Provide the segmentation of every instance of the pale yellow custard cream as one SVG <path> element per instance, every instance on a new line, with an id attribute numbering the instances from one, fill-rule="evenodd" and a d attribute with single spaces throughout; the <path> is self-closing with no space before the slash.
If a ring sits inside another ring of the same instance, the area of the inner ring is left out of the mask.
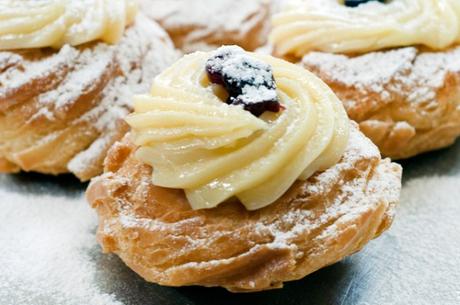
<path id="1" fill-rule="evenodd" d="M 321 51 L 333 53 L 361 53 L 393 47 L 400 47 L 412 45 L 423 45 L 433 49 L 443 49 L 460 42 L 460 0 L 387 0 L 383 3 L 377 1 L 373 1 L 354 7 L 347 7 L 342 0 L 293 0 L 278 14 L 273 17 L 273 28 L 270 38 L 275 47 L 278 54 L 301 56 L 310 51 Z"/>
<path id="2" fill-rule="evenodd" d="M 30 48 L 53 47 L 58 48 L 65 44 L 69 44 L 74 46 L 97 40 L 101 40 L 108 43 L 115 43 L 122 37 L 125 27 L 133 21 L 137 10 L 137 3 L 133 0 L 10 0 L 0 1 L 0 50 L 6 50 Z"/>
<path id="3" fill-rule="evenodd" d="M 206 62 L 213 53 L 198 52 L 184 57 L 156 78 L 150 94 L 134 97 L 135 112 L 128 117 L 127 121 L 132 128 L 134 143 L 140 147 L 137 151 L 137 158 L 153 167 L 153 184 L 161 187 L 184 189 L 188 200 L 194 209 L 211 208 L 231 198 L 237 197 L 249 211 L 267 206 L 282 196 L 297 179 L 305 180 L 318 171 L 325 170 L 338 162 L 348 142 L 349 120 L 341 103 L 331 90 L 322 81 L 306 70 L 285 61 L 268 56 L 240 51 L 271 66 L 277 87 L 276 92 L 283 107 L 279 112 L 264 112 L 259 118 L 239 106 L 226 104 L 221 98 L 222 86 L 211 84 L 205 69 Z"/>

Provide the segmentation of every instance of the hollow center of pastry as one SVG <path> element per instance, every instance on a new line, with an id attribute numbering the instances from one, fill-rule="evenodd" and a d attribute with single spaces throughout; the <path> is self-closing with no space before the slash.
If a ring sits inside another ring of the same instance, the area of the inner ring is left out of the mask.
<path id="1" fill-rule="evenodd" d="M 97 0 L 44 0 L 40 1 L 30 0 L 19 1 L 15 0 L 2 0 L 0 4 L 0 50 L 52 47 L 58 48 L 66 44 L 74 46 L 97 40 L 109 43 L 117 43 L 121 38 L 126 26 L 133 22 L 137 11 L 137 2 L 133 0 L 119 0 L 115 1 Z"/>
<path id="2" fill-rule="evenodd" d="M 258 118 L 240 104 L 225 103 L 233 94 L 226 91 L 216 94 L 215 86 L 211 84 L 206 68 L 210 60 L 230 50 L 226 48 L 209 53 L 198 52 L 184 57 L 156 78 L 150 94 L 134 97 L 135 112 L 126 119 L 132 128 L 134 143 L 139 146 L 136 155 L 139 160 L 153 167 L 152 183 L 160 187 L 183 189 L 193 209 L 212 208 L 227 200 L 235 197 L 249 210 L 259 209 L 276 201 L 298 180 L 305 180 L 318 171 L 324 170 L 334 165 L 340 160 L 348 141 L 349 121 L 341 102 L 323 82 L 303 68 L 275 58 L 242 51 L 262 67 L 262 76 L 269 70 L 273 73 L 271 78 L 262 77 L 262 84 L 268 79 L 276 79 L 276 84 L 269 84 L 269 88 L 275 88 L 277 100 L 283 107 L 282 111 L 264 111 Z M 265 93 L 252 100 L 265 102 Z"/>

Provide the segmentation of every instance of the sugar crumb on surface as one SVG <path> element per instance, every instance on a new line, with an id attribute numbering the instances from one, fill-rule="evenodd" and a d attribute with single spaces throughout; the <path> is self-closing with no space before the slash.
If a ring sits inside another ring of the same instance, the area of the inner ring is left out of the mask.
<path id="1" fill-rule="evenodd" d="M 458 228 L 458 220 L 460 213 L 460 177 L 435 176 L 416 178 L 406 183 L 403 188 L 400 205 L 392 228 L 380 240 L 373 242 L 370 248 L 356 258 L 363 264 L 377 264 L 366 272 L 373 271 L 367 281 L 368 285 L 362 292 L 361 299 L 370 301 L 365 304 L 374 305 L 404 305 L 460 304 L 460 236 Z"/>
<path id="2" fill-rule="evenodd" d="M 102 292 L 98 289 L 95 277 L 97 268 L 90 255 L 90 250 L 96 246 L 94 231 L 97 224 L 96 216 L 85 201 L 82 196 L 77 198 L 47 195 L 31 195 L 15 193 L 0 188 L 0 251 L 0 264 L 2 270 L 0 274 L 0 305 L 48 305 L 52 304 L 67 305 L 80 305 L 84 304 L 99 305 L 121 305 L 114 296 Z"/>
<path id="3" fill-rule="evenodd" d="M 69 198 L 58 196 L 28 195 L 14 193 L 0 188 L 0 245 L 1 251 L 0 264 L 7 267 L 0 272 L 0 305 L 48 305 L 52 304 L 67 305 L 95 304 L 100 305 L 118 305 L 116 297 L 99 291 L 94 276 L 98 267 L 93 262 L 88 250 L 96 245 L 94 230 L 97 222 L 96 217 L 82 198 Z M 458 216 L 460 212 L 460 177 L 423 177 L 408 181 L 403 188 L 401 201 L 393 227 L 380 238 L 372 242 L 364 251 L 353 258 L 354 264 L 350 269 L 365 287 L 354 287 L 360 294 L 361 305 L 400 305 L 415 304 L 419 305 L 446 304 L 457 304 L 460 299 L 460 274 L 455 272 L 460 264 L 460 240 L 458 236 Z M 299 217 L 309 218 L 313 216 L 306 211 L 304 215 L 284 214 L 285 220 L 302 226 Z M 126 225 L 139 226 L 139 220 L 126 217 Z M 335 227 L 329 227 L 327 234 L 334 234 Z M 278 235 L 280 241 L 290 237 Z M 269 229 L 261 224 L 260 230 Z M 152 224 L 145 221 L 146 227 Z M 134 294 L 140 291 L 127 291 Z M 284 246 L 280 243 L 272 246 Z"/>

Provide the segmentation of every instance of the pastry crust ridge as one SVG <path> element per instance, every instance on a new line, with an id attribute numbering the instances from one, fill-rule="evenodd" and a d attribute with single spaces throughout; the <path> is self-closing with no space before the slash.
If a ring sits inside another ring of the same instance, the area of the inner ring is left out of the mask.
<path id="1" fill-rule="evenodd" d="M 358 122 L 362 131 L 378 146 L 383 155 L 396 159 L 408 158 L 421 153 L 442 148 L 451 145 L 460 134 L 460 45 L 445 51 L 434 52 L 419 48 L 411 47 L 375 52 L 357 56 L 349 56 L 315 52 L 307 54 L 300 63 L 316 74 L 331 87 L 344 104 L 350 118 Z"/>

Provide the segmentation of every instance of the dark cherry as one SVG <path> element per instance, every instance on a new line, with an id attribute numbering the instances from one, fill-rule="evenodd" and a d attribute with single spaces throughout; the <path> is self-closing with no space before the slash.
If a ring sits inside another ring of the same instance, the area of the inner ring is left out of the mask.
<path id="1" fill-rule="evenodd" d="M 255 103 L 248 103 L 243 100 L 239 98 L 230 97 L 227 103 L 233 105 L 243 105 L 243 108 L 251 113 L 255 116 L 259 117 L 261 115 L 266 111 L 275 112 L 279 112 L 282 108 L 280 104 L 276 99 L 276 101 L 272 100 L 263 101 Z"/>
<path id="2" fill-rule="evenodd" d="M 382 3 L 386 2 L 383 0 L 345 0 L 345 5 L 349 7 L 356 7 L 362 4 L 364 4 L 373 1 L 377 1 Z"/>
<path id="3" fill-rule="evenodd" d="M 256 116 L 261 116 L 265 111 L 278 112 L 282 109 L 276 93 L 276 85 L 271 66 L 246 54 L 243 49 L 234 46 L 232 47 L 223 47 L 216 51 L 214 55 L 207 60 L 206 69 L 209 79 L 212 83 L 224 86 L 229 95 L 226 103 L 232 105 L 242 105 L 244 109 Z"/>
<path id="4" fill-rule="evenodd" d="M 210 81 L 215 84 L 224 85 L 224 82 L 222 74 L 221 75 L 220 71 L 215 71 L 210 68 L 209 69 L 207 65 L 207 73 Z"/>

